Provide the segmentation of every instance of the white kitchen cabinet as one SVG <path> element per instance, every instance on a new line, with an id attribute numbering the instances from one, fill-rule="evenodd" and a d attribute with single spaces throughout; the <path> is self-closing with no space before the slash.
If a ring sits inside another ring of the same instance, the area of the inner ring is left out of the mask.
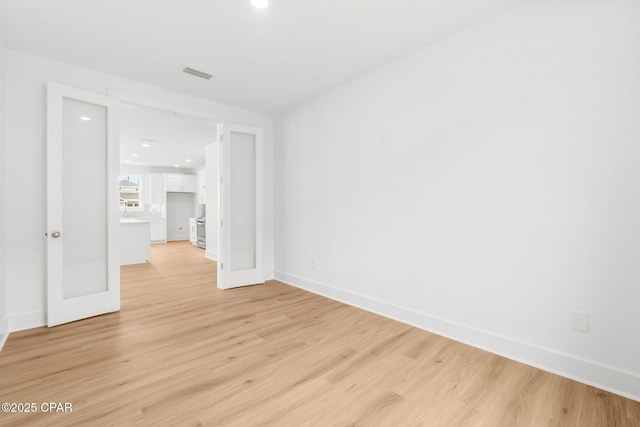
<path id="1" fill-rule="evenodd" d="M 148 176 L 148 183 L 147 187 L 148 199 L 148 204 L 153 205 L 161 205 L 165 203 L 165 199 L 164 178 L 162 174 L 158 173 L 149 173 Z"/>
<path id="2" fill-rule="evenodd" d="M 196 193 L 197 191 L 196 175 L 194 175 L 169 173 L 165 174 L 164 173 L 165 181 L 166 192 L 173 192 Z"/>
<path id="3" fill-rule="evenodd" d="M 141 205 L 147 205 L 150 203 L 149 200 L 150 195 L 149 188 L 149 174 L 141 176 L 141 184 L 142 186 L 141 191 L 141 195 L 140 199 L 141 201 Z"/>
<path id="4" fill-rule="evenodd" d="M 151 173 L 142 176 L 142 182 L 141 195 L 142 205 L 162 205 L 164 202 L 165 191 L 164 193 L 164 178 L 162 174 L 155 173 Z"/>
<path id="5" fill-rule="evenodd" d="M 166 190 L 168 192 L 178 192 L 182 191 L 182 184 L 183 180 L 181 174 L 165 174 L 165 178 Z"/>
<path id="6" fill-rule="evenodd" d="M 206 204 L 205 198 L 206 188 L 206 175 L 205 170 L 200 170 L 197 175 L 198 179 L 198 203 L 201 204 Z"/>
<path id="7" fill-rule="evenodd" d="M 198 192 L 197 191 L 197 176 L 193 175 L 184 175 L 183 178 L 183 192 L 194 193 Z"/>
<path id="8" fill-rule="evenodd" d="M 167 239 L 166 219 L 162 218 L 158 218 L 150 220 L 150 237 L 151 243 L 166 243 Z"/>
<path id="9" fill-rule="evenodd" d="M 131 218 L 120 218 L 120 265 L 127 265 L 145 263 L 150 256 L 150 224 L 148 221 Z"/>

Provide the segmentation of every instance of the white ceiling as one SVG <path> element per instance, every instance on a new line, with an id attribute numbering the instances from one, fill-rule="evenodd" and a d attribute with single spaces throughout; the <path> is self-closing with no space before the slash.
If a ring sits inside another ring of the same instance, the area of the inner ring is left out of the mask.
<path id="1" fill-rule="evenodd" d="M 120 163 L 126 165 L 156 166 L 190 168 L 194 169 L 204 166 L 206 145 L 214 142 L 216 137 L 216 127 L 214 123 L 164 112 L 155 111 L 123 104 L 121 108 L 120 121 Z M 142 147 L 143 143 L 150 147 Z"/>
<path id="2" fill-rule="evenodd" d="M 269 9 L 256 10 L 245 0 L 0 0 L 0 33 L 8 47 L 117 75 L 137 81 L 267 113 L 282 112 L 349 79 L 474 23 L 518 1 L 510 0 L 272 0 Z M 185 65 L 211 72 L 216 77 L 207 81 L 181 72 Z"/>

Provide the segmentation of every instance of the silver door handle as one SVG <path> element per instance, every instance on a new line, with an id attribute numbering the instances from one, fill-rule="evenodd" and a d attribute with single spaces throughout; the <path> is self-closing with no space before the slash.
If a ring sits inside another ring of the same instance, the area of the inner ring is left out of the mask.
<path id="1" fill-rule="evenodd" d="M 59 238 L 61 235 L 61 233 L 57 231 L 55 231 L 51 233 L 51 236 L 54 238 Z"/>

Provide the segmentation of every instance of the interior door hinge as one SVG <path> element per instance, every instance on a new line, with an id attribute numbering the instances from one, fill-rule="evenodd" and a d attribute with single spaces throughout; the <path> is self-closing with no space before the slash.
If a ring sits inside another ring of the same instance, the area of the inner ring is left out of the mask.
<path id="1" fill-rule="evenodd" d="M 222 228 L 223 224 L 223 220 L 220 220 L 220 225 Z"/>
<path id="2" fill-rule="evenodd" d="M 222 271 L 223 268 L 223 263 L 220 263 L 220 267 Z"/>

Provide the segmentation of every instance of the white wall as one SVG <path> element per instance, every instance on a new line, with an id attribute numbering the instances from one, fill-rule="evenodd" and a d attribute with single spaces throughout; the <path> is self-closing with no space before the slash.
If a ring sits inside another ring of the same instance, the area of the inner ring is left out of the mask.
<path id="1" fill-rule="evenodd" d="M 45 168 L 45 89 L 47 81 L 54 81 L 81 89 L 99 93 L 106 93 L 106 88 L 113 88 L 170 103 L 193 110 L 203 111 L 215 115 L 219 120 L 263 127 L 266 133 L 265 198 L 265 221 L 267 233 L 264 244 L 266 269 L 273 270 L 273 226 L 272 206 L 273 194 L 273 123 L 269 116 L 164 90 L 94 71 L 12 50 L 6 49 L 6 101 L 8 106 L 6 113 L 6 147 L 4 173 L 20 184 L 6 188 L 5 197 L 7 204 L 5 223 L 6 246 L 12 249 L 5 254 L 6 270 L 7 304 L 10 329 L 14 331 L 42 325 L 46 320 L 45 247 L 45 197 L 46 193 Z"/>
<path id="2" fill-rule="evenodd" d="M 167 241 L 189 240 L 189 218 L 195 216 L 194 201 L 196 194 L 190 193 L 167 193 L 167 205 L 166 209 L 167 221 Z"/>
<path id="3" fill-rule="evenodd" d="M 283 115 L 278 121 L 276 153 L 276 277 L 286 281 L 540 367 L 632 397 L 640 400 L 640 336 L 637 328 L 640 297 L 640 55 L 640 1 L 559 0 L 525 2 L 344 85 Z M 590 313 L 590 330 L 587 334 L 570 329 L 573 309 Z"/>
<path id="4" fill-rule="evenodd" d="M 219 147 L 218 142 L 207 145 L 205 152 L 205 169 L 206 189 L 205 194 L 206 216 L 206 246 L 205 257 L 218 261 L 219 233 L 219 214 L 218 209 L 219 197 L 218 192 L 219 168 Z M 267 271 L 265 280 L 273 277 L 273 271 Z"/>
<path id="5" fill-rule="evenodd" d="M 5 169 L 0 170 L 0 348 L 1 350 L 8 334 L 8 321 L 6 313 L 6 297 L 5 274 L 5 200 Z M 5 47 L 2 39 L 0 37 L 0 165 L 4 165 L 4 158 L 5 136 L 4 130 L 5 116 Z"/>

